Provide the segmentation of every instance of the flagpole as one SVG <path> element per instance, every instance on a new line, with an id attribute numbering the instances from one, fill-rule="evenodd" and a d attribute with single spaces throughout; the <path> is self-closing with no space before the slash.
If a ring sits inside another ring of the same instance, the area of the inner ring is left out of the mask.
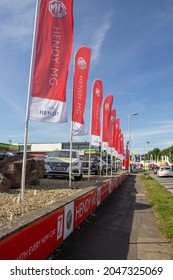
<path id="1" fill-rule="evenodd" d="M 101 169 L 102 160 L 103 156 L 103 153 L 104 149 L 102 149 L 103 147 L 102 148 L 103 140 L 102 142 L 103 138 L 102 140 L 103 134 L 103 115 L 104 107 L 103 109 L 104 105 L 104 101 L 106 97 L 103 99 L 102 106 L 102 116 L 101 121 L 102 119 L 101 126 L 101 138 L 100 136 L 101 143 L 101 154 L 100 169 Z M 101 171 L 100 173 L 100 179 L 102 176 Z"/>
<path id="2" fill-rule="evenodd" d="M 74 93 L 73 91 L 74 89 L 74 81 L 75 65 L 75 58 L 78 50 L 76 50 L 74 54 L 73 63 L 73 70 L 72 85 L 72 96 L 71 105 L 72 103 L 71 108 L 71 117 L 70 132 L 70 157 L 69 172 L 69 188 L 71 188 L 72 184 L 72 178 L 71 174 L 72 168 L 72 149 L 73 133 L 73 99 L 74 95 L 73 97 Z"/>
<path id="3" fill-rule="evenodd" d="M 102 176 L 101 172 L 102 174 L 101 170 L 102 158 L 102 127 L 103 119 L 101 123 L 101 127 L 100 140 L 100 149 L 101 147 L 100 152 L 100 179 Z M 101 117 L 101 119 L 102 119 L 102 118 Z"/>
<path id="4" fill-rule="evenodd" d="M 91 158 L 91 154 L 90 149 L 91 151 L 91 144 L 89 139 L 89 160 L 88 173 L 88 181 L 90 181 L 90 170 Z"/>
<path id="5" fill-rule="evenodd" d="M 35 14 L 34 26 L 33 37 L 32 48 L 31 55 L 30 70 L 29 74 L 28 91 L 27 97 L 26 116 L 25 128 L 24 137 L 24 141 L 23 160 L 22 166 L 21 181 L 21 192 L 20 197 L 21 195 L 21 200 L 24 200 L 25 185 L 26 177 L 26 167 L 27 149 L 28 130 L 29 116 L 29 109 L 31 92 L 32 82 L 33 77 L 34 61 L 36 44 L 36 40 L 38 21 L 38 15 L 40 6 L 39 2 L 41 1 L 37 0 Z"/>
<path id="6" fill-rule="evenodd" d="M 108 149 L 107 147 L 107 152 L 106 161 L 107 165 L 106 163 L 106 176 L 108 176 L 108 165 L 107 167 L 108 163 Z"/>
<path id="7" fill-rule="evenodd" d="M 71 183 L 72 179 L 71 173 L 72 169 L 72 139 L 73 141 L 72 132 L 72 120 L 71 120 L 70 135 L 70 159 L 69 174 L 69 188 L 71 188 L 71 184 L 72 185 Z"/>
<path id="8" fill-rule="evenodd" d="M 100 155 L 100 179 L 102 175 L 102 173 L 101 175 L 102 171 L 102 148 L 101 146 Z M 102 143 L 102 142 L 101 141 L 101 143 Z"/>
<path id="9" fill-rule="evenodd" d="M 96 80 L 94 80 L 92 85 L 91 94 L 91 103 L 90 118 L 90 127 L 89 142 L 89 161 L 88 176 L 88 181 L 90 181 L 90 172 L 91 158 L 91 134 L 92 120 L 92 112 L 93 100 L 93 96 L 94 84 Z"/>

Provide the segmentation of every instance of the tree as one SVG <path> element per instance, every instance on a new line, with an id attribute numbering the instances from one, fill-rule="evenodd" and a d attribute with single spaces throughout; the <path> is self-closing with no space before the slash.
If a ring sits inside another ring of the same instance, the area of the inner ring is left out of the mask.
<path id="1" fill-rule="evenodd" d="M 170 147 L 162 150 L 162 152 L 159 148 L 155 148 L 147 153 L 146 156 L 147 159 L 150 159 L 151 155 L 152 155 L 153 160 L 155 160 L 159 158 L 160 160 L 161 158 L 161 156 L 169 156 L 169 161 L 172 162 L 173 162 L 173 145 Z"/>

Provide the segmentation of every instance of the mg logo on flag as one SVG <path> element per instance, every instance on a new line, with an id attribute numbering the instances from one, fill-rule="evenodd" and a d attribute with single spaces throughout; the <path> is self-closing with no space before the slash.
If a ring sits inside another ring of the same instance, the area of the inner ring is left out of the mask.
<path id="1" fill-rule="evenodd" d="M 107 102 L 105 105 L 105 110 L 109 110 L 109 104 Z"/>
<path id="2" fill-rule="evenodd" d="M 111 122 L 114 122 L 115 119 L 114 116 L 111 116 L 110 118 Z"/>
<path id="3" fill-rule="evenodd" d="M 87 64 L 84 58 L 80 57 L 78 60 L 78 65 L 81 70 L 85 70 L 87 68 Z"/>
<path id="4" fill-rule="evenodd" d="M 53 17 L 61 18 L 65 16 L 67 13 L 67 11 L 65 6 L 61 1 L 55 0 L 53 0 L 49 2 L 48 8 Z"/>
<path id="5" fill-rule="evenodd" d="M 97 97 L 100 97 L 100 92 L 99 88 L 96 88 L 96 92 L 95 92 Z"/>

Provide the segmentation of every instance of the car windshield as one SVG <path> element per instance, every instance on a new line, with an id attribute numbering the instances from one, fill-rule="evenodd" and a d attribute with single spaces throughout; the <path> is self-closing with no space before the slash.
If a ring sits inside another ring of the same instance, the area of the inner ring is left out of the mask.
<path id="1" fill-rule="evenodd" d="M 161 167 L 160 170 L 170 170 L 170 167 Z"/>
<path id="2" fill-rule="evenodd" d="M 70 151 L 64 151 L 56 150 L 58 151 L 54 151 L 48 155 L 50 156 L 48 157 L 52 157 L 65 158 L 70 158 Z M 78 158 L 78 156 L 77 152 L 72 151 L 72 158 Z"/>
<path id="3" fill-rule="evenodd" d="M 7 157 L 11 157 L 15 155 L 14 154 L 10 152 L 8 152 L 5 154 Z"/>
<path id="4" fill-rule="evenodd" d="M 98 161 L 100 159 L 96 156 L 91 156 L 91 160 L 94 161 Z M 89 161 L 89 156 L 84 156 L 84 160 Z"/>

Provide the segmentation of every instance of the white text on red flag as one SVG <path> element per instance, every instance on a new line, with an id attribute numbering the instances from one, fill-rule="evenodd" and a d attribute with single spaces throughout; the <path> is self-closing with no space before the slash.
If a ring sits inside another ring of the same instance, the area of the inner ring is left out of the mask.
<path id="1" fill-rule="evenodd" d="M 90 144 L 94 146 L 99 146 L 100 144 L 100 111 L 103 95 L 103 88 L 102 81 L 100 80 L 95 80 L 93 84 L 92 91 L 92 99 L 91 118 L 91 137 Z"/>
<path id="2" fill-rule="evenodd" d="M 88 132 L 85 126 L 84 121 L 84 113 L 86 100 L 87 88 L 87 84 L 90 65 L 90 63 L 91 49 L 85 46 L 82 46 L 77 52 L 75 56 L 74 66 L 73 87 L 73 92 L 72 113 L 72 133 L 71 131 L 72 136 L 75 135 L 84 135 L 88 134 Z"/>
<path id="3" fill-rule="evenodd" d="M 103 103 L 103 107 L 102 122 L 102 149 L 105 150 L 107 149 L 108 145 L 108 128 L 110 116 L 111 111 L 112 107 L 113 99 L 113 95 L 108 95 L 110 96 L 106 96 Z"/>

